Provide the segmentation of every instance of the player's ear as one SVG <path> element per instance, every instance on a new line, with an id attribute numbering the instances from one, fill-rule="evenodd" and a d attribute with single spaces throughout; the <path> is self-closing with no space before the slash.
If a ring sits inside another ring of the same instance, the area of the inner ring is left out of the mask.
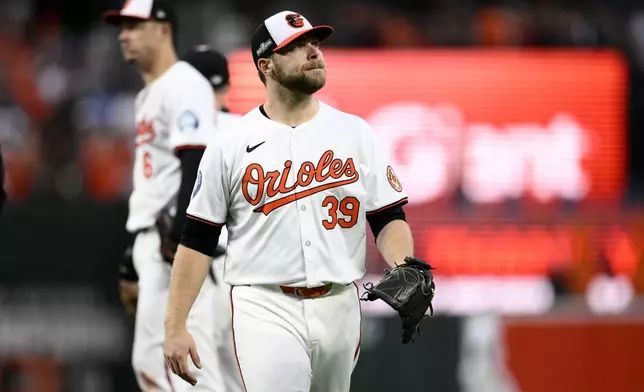
<path id="1" fill-rule="evenodd" d="M 161 28 L 161 31 L 163 35 L 169 37 L 167 38 L 172 39 L 172 28 L 170 24 L 168 23 L 162 23 L 160 24 Z"/>
<path id="2" fill-rule="evenodd" d="M 258 62 L 258 66 L 260 73 L 261 73 L 267 77 L 271 76 L 273 72 L 273 68 L 272 61 L 270 58 L 260 58 Z"/>

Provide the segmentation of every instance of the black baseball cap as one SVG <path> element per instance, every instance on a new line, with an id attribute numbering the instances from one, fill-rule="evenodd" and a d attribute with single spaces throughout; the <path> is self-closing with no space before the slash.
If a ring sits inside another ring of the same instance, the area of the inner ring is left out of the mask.
<path id="1" fill-rule="evenodd" d="M 298 13 L 291 11 L 282 11 L 272 16 L 265 20 L 258 26 L 253 35 L 251 41 L 251 48 L 254 62 L 257 69 L 259 59 L 268 57 L 274 52 L 284 47 L 296 39 L 306 34 L 314 37 L 322 41 L 328 38 L 334 31 L 332 27 L 325 25 L 313 26 L 305 17 Z"/>
<path id="2" fill-rule="evenodd" d="M 174 28 L 177 22 L 176 13 L 171 3 L 167 0 L 127 0 L 120 10 L 109 10 L 103 13 L 101 17 L 105 22 L 114 25 L 120 25 L 124 19 L 154 20 L 161 22 L 169 22 Z"/>
<path id="3" fill-rule="evenodd" d="M 190 64 L 196 69 L 210 82 L 214 89 L 216 89 L 229 84 L 230 80 L 230 76 L 228 66 L 228 61 L 224 55 L 206 45 L 199 45 L 190 49 L 181 59 L 182 60 Z"/>

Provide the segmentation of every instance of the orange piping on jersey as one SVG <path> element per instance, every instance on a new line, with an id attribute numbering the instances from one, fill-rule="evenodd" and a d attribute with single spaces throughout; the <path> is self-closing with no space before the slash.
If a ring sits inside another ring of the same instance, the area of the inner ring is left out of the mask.
<path id="1" fill-rule="evenodd" d="M 204 150 L 206 149 L 206 145 L 181 145 L 174 148 L 174 152 L 176 152 L 180 150 L 195 149 Z"/>
<path id="2" fill-rule="evenodd" d="M 406 203 L 407 203 L 408 199 L 409 198 L 405 197 L 395 202 L 388 205 L 382 207 L 376 210 L 370 211 L 369 211 L 365 214 L 371 214 L 379 212 L 392 207 Z"/>
<path id="3" fill-rule="evenodd" d="M 308 187 L 313 181 L 322 182 L 329 178 L 338 179 L 345 177 L 350 178 L 321 185 L 277 199 L 258 207 L 254 211 L 263 213 L 267 215 L 272 211 L 282 206 L 294 201 L 328 189 L 342 186 L 356 182 L 359 178 L 359 174 L 351 157 L 344 161 L 334 157 L 333 151 L 328 150 L 322 154 L 317 164 L 308 161 L 303 162 L 298 171 L 297 178 L 294 184 L 287 186 L 286 182 L 290 173 L 292 164 L 290 160 L 285 161 L 284 168 L 281 172 L 277 170 L 265 172 L 263 167 L 257 163 L 253 163 L 247 166 L 242 181 L 242 192 L 246 200 L 252 205 L 257 205 L 264 198 L 264 191 L 268 197 L 273 197 L 281 194 L 286 195 L 301 187 Z M 249 185 L 257 185 L 257 194 L 252 198 L 249 189 Z"/>
<path id="4" fill-rule="evenodd" d="M 214 226 L 220 227 L 226 225 L 223 223 L 216 223 L 200 218 L 193 216 L 189 214 L 186 214 L 188 218 L 204 223 Z"/>

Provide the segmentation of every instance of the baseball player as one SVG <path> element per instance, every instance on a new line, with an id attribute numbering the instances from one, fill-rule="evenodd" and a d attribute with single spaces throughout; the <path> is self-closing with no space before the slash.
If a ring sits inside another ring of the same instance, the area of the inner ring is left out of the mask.
<path id="1" fill-rule="evenodd" d="M 127 310 L 135 313 L 135 326 L 132 361 L 138 383 L 143 391 L 162 391 L 173 392 L 187 390 L 188 385 L 169 372 L 163 357 L 164 325 L 164 310 L 167 299 L 171 265 L 185 219 L 185 210 L 189 202 L 199 163 L 208 140 L 214 136 L 215 118 L 214 95 L 208 81 L 188 63 L 178 61 L 173 41 L 176 23 L 176 14 L 168 2 L 156 0 L 128 0 L 120 11 L 107 11 L 103 16 L 106 22 L 120 27 L 119 39 L 123 56 L 127 62 L 136 64 L 146 86 L 136 96 L 136 123 L 135 156 L 133 172 L 133 191 L 129 200 L 129 213 L 126 228 L 133 238 L 121 267 L 120 292 Z M 201 289 L 187 320 L 188 327 L 203 351 L 204 360 L 209 366 L 203 369 L 193 369 L 203 381 L 198 390 L 205 391 L 222 390 L 222 385 L 212 328 L 214 320 L 214 284 L 210 279 Z"/>
<path id="2" fill-rule="evenodd" d="M 166 316 L 165 357 L 172 371 L 194 386 L 201 379 L 188 367 L 187 355 L 199 365 L 201 347 L 186 327 L 186 318 L 204 282 L 223 225 L 227 225 L 228 235 L 223 278 L 230 287 L 231 315 L 235 352 L 245 390 L 250 392 L 299 391 L 334 392 L 349 391 L 351 375 L 359 354 L 361 318 L 358 291 L 354 283 L 365 273 L 366 227 L 368 223 L 377 241 L 378 249 L 394 271 L 424 271 L 412 277 L 422 279 L 423 284 L 401 292 L 417 293 L 424 300 L 434 289 L 425 292 L 429 266 L 408 256 L 413 255 L 413 238 L 402 207 L 407 201 L 403 188 L 367 123 L 359 117 L 342 112 L 314 99 L 312 95 L 324 86 L 326 79 L 325 64 L 319 44 L 334 31 L 330 26 L 313 26 L 300 13 L 284 11 L 267 18 L 252 35 L 251 48 L 255 65 L 266 88 L 266 102 L 242 117 L 233 132 L 219 132 L 208 146 L 201 162 L 191 201 L 187 210 L 187 219 L 173 268 Z M 403 343 L 410 337 L 403 318 Z M 400 298 L 403 304 L 414 302 L 404 293 Z M 430 302 L 418 302 L 423 315 Z M 391 283 L 399 283 L 396 272 L 388 278 Z"/>
<path id="3" fill-rule="evenodd" d="M 233 347 L 231 321 L 226 315 L 230 314 L 229 286 L 223 282 L 223 268 L 225 249 L 227 241 L 227 229 L 223 226 L 212 266 L 216 281 L 217 295 L 215 295 L 215 337 L 223 381 L 227 392 L 243 391 L 243 387 L 239 373 Z M 215 106 L 218 111 L 217 126 L 217 132 L 234 132 L 235 127 L 241 116 L 231 113 L 227 107 L 228 95 L 230 88 L 230 74 L 226 57 L 222 54 L 205 45 L 200 45 L 193 48 L 184 55 L 181 59 L 190 64 L 209 80 L 214 91 L 216 99 Z"/>

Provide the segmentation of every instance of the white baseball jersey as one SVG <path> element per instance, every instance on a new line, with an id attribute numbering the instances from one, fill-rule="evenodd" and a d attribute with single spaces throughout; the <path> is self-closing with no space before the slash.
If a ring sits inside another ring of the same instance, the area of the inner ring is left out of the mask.
<path id="1" fill-rule="evenodd" d="M 136 124 L 135 159 L 133 171 L 133 191 L 129 200 L 129 215 L 126 225 L 127 230 L 131 232 L 154 225 L 157 217 L 161 211 L 167 210 L 169 214 L 175 215 L 177 193 L 181 182 L 180 161 L 175 155 L 176 150 L 187 147 L 206 146 L 215 133 L 215 98 L 210 83 L 192 66 L 184 62 L 177 62 L 166 71 L 163 75 L 140 91 L 136 98 Z"/>
<path id="2" fill-rule="evenodd" d="M 235 132 L 237 126 L 242 116 L 232 113 L 222 111 L 218 113 L 217 124 L 217 132 Z M 219 239 L 218 244 L 218 248 L 225 249 L 228 241 L 228 236 L 226 227 L 223 227 Z"/>
<path id="3" fill-rule="evenodd" d="M 318 113 L 309 121 L 294 128 L 271 120 L 257 108 L 243 116 L 234 132 L 219 132 L 207 149 L 202 159 L 192 199 L 187 211 L 189 217 L 215 225 L 227 224 L 228 237 L 224 279 L 230 285 L 257 284 L 277 284 L 313 287 L 328 283 L 349 283 L 362 277 L 365 270 L 366 232 L 366 214 L 405 202 L 406 197 L 385 153 L 374 138 L 369 125 L 361 118 L 341 112 L 320 102 Z"/>

